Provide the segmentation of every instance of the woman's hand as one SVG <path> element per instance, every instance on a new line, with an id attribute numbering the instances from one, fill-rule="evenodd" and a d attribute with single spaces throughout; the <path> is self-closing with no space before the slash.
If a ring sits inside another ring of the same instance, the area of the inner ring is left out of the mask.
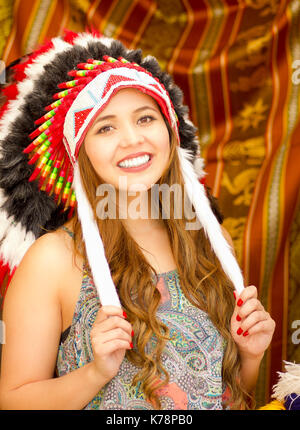
<path id="1" fill-rule="evenodd" d="M 93 363 L 96 374 L 100 376 L 109 382 L 118 372 L 119 368 L 127 350 L 132 348 L 132 338 L 133 332 L 131 324 L 125 319 L 126 317 L 121 308 L 113 306 L 102 306 L 99 310 L 90 333 L 91 341 L 94 357 Z"/>
<path id="2" fill-rule="evenodd" d="M 231 320 L 231 333 L 239 349 L 242 358 L 261 358 L 268 347 L 271 341 L 275 328 L 275 323 L 258 299 L 257 288 L 253 286 L 250 286 L 245 288 L 239 296 L 236 295 L 236 305 Z"/>

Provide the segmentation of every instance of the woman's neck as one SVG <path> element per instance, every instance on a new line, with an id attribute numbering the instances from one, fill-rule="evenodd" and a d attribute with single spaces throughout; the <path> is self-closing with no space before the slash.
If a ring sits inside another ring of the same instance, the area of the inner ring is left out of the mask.
<path id="1" fill-rule="evenodd" d="M 128 195 L 125 204 L 123 200 L 119 201 L 117 205 L 117 215 L 121 219 L 126 229 L 134 236 L 144 236 L 149 234 L 154 231 L 163 231 L 165 228 L 165 224 L 163 220 L 158 218 L 158 214 L 155 213 L 153 202 L 151 202 L 151 192 L 144 192 L 138 193 L 134 196 Z"/>
<path id="2" fill-rule="evenodd" d="M 147 236 L 155 231 L 155 232 L 164 231 L 165 229 L 165 225 L 163 221 L 164 220 L 152 219 L 134 219 L 128 218 L 122 220 L 123 224 L 129 233 L 134 237 Z"/>

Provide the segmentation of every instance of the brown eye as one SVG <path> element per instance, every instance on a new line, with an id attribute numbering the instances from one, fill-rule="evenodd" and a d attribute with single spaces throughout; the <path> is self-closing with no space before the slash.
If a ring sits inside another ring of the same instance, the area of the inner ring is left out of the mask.
<path id="1" fill-rule="evenodd" d="M 149 123 L 153 121 L 154 120 L 156 119 L 152 116 L 150 115 L 146 115 L 142 117 L 137 121 L 140 123 Z"/>
<path id="2" fill-rule="evenodd" d="M 106 125 L 102 127 L 97 131 L 97 134 L 103 134 L 108 132 L 112 130 L 112 126 L 108 125 Z"/>

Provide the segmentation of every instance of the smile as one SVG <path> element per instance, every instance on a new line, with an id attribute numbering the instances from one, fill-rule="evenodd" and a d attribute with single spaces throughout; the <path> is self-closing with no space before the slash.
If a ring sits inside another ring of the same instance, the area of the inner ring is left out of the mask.
<path id="1" fill-rule="evenodd" d="M 146 155 L 144 156 L 138 157 L 119 163 L 118 166 L 120 168 L 124 171 L 130 171 L 135 172 L 143 170 L 150 166 L 150 165 L 152 161 L 152 156 Z"/>

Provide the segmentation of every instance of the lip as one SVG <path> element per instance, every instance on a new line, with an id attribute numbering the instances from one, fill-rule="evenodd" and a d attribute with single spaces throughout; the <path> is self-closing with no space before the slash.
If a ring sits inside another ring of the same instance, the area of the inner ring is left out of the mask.
<path id="1" fill-rule="evenodd" d="M 130 154 L 130 155 L 122 159 L 117 162 L 117 165 L 122 162 L 126 160 L 127 160 L 141 156 L 145 155 L 149 155 L 151 159 L 152 155 L 153 154 L 146 152 L 140 152 L 138 153 Z"/>
<path id="2" fill-rule="evenodd" d="M 125 172 L 129 172 L 133 173 L 142 171 L 146 169 L 152 164 L 153 156 L 151 154 L 147 154 L 150 155 L 150 158 L 148 162 L 140 166 L 135 167 L 131 167 L 127 168 L 118 166 L 116 166 L 120 169 Z"/>

